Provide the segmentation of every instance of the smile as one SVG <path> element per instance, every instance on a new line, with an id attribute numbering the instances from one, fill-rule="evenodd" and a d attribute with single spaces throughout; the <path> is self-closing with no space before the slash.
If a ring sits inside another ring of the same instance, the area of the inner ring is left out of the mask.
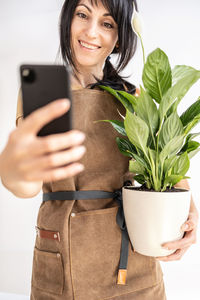
<path id="1" fill-rule="evenodd" d="M 85 42 L 79 40 L 79 44 L 83 47 L 87 49 L 94 50 L 96 50 L 100 48 L 100 47 L 95 45 L 89 44 Z"/>

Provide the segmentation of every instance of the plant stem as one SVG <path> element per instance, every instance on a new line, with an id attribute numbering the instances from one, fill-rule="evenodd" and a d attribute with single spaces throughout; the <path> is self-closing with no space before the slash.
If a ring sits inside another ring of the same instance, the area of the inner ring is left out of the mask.
<path id="1" fill-rule="evenodd" d="M 141 43 L 143 55 L 143 62 L 145 66 L 145 55 L 143 42 L 140 34 L 137 32 L 138 35 Z"/>

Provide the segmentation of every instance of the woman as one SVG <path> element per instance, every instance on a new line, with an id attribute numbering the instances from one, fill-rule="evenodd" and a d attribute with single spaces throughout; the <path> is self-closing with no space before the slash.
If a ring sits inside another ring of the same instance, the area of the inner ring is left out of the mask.
<path id="1" fill-rule="evenodd" d="M 129 242 L 128 247 L 129 252 L 124 252 L 121 231 L 116 221 L 119 204 L 114 197 L 102 197 L 101 193 L 92 198 L 87 191 L 101 191 L 114 192 L 127 183 L 133 184 L 132 175 L 128 171 L 128 158 L 124 156 L 118 151 L 115 140 L 117 135 L 115 130 L 105 123 L 92 123 L 100 119 L 120 119 L 117 110 L 124 114 L 124 108 L 114 97 L 98 88 L 99 83 L 110 85 L 115 88 L 128 90 L 131 94 L 135 92 L 135 87 L 120 77 L 117 73 L 124 68 L 134 54 L 136 45 L 136 38 L 131 28 L 131 17 L 133 9 L 132 0 L 66 0 L 61 13 L 60 32 L 61 51 L 64 61 L 69 62 L 73 71 L 72 85 L 73 95 L 74 122 L 76 130 L 82 131 L 86 134 L 85 145 L 87 150 L 81 161 L 85 168 L 82 172 L 75 175 L 60 167 L 71 160 L 69 150 L 61 155 L 60 150 L 66 148 L 67 136 L 62 135 L 62 147 L 55 144 L 55 137 L 34 140 L 34 146 L 30 155 L 40 155 L 39 159 L 24 163 L 21 173 L 26 174 L 23 183 L 13 190 L 17 196 L 22 191 L 22 196 L 29 197 L 37 194 L 42 186 L 44 194 L 43 201 L 40 207 L 37 223 L 37 235 L 35 244 L 33 264 L 31 300 L 56 300 L 60 299 L 91 300 L 109 299 L 162 300 L 166 299 L 161 269 L 158 261 L 154 258 L 141 255 L 133 251 Z M 19 96 L 17 120 L 20 120 L 19 129 L 27 139 L 21 147 L 27 156 L 25 148 L 33 142 L 33 137 L 41 125 L 35 127 L 30 135 L 31 122 L 22 121 L 21 99 Z M 191 200 L 190 237 L 185 236 L 182 240 L 170 245 L 184 250 L 190 245 L 195 237 L 197 218 L 196 208 Z M 113 69 L 108 56 L 113 53 L 119 53 L 117 70 Z M 61 191 L 71 191 L 71 198 L 65 193 L 66 198 L 61 199 Z M 8 180 L 7 186 L 14 187 L 14 177 Z M 16 146 L 20 133 L 12 135 Z M 51 175 L 43 172 L 47 164 L 51 171 Z M 128 255 L 127 271 L 124 261 L 124 253 Z M 53 116 L 47 116 L 43 123 L 47 122 Z M 53 173 L 53 167 L 63 172 Z M 20 157 L 25 157 L 23 152 Z M 33 172 L 30 166 L 32 162 Z M 23 186 L 27 187 L 25 191 Z"/>

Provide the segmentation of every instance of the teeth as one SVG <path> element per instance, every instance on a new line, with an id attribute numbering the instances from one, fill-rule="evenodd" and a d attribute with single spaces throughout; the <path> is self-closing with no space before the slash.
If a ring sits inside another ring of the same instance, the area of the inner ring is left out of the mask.
<path id="1" fill-rule="evenodd" d="M 99 48 L 85 43 L 81 41 L 80 40 L 80 44 L 85 47 L 89 49 L 97 49 Z"/>

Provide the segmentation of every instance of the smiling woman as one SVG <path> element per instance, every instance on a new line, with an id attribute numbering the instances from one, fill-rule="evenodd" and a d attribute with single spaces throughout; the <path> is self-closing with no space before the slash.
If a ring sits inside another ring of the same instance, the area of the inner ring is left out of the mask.
<path id="1" fill-rule="evenodd" d="M 156 259 L 136 253 L 129 242 L 127 232 L 124 227 L 123 213 L 120 192 L 123 185 L 133 185 L 133 175 L 128 172 L 129 158 L 121 155 L 115 141 L 118 135 L 114 130 L 110 131 L 109 124 L 100 124 L 93 121 L 111 119 L 121 121 L 118 111 L 125 115 L 125 110 L 122 104 L 111 95 L 97 87 L 102 84 L 134 94 L 137 88 L 118 73 L 125 68 L 136 51 L 137 38 L 131 27 L 131 18 L 133 11 L 133 0 L 65 0 L 60 17 L 60 46 L 64 64 L 70 64 L 72 71 L 72 89 L 73 119 L 74 129 L 82 132 L 86 135 L 85 144 L 86 152 L 84 156 L 79 156 L 80 162 L 86 168 L 75 175 L 66 170 L 66 176 L 58 177 L 52 175 L 48 181 L 43 179 L 43 202 L 40 207 L 38 216 L 36 229 L 37 235 L 35 243 L 33 263 L 31 291 L 31 300 L 65 300 L 97 300 L 101 299 L 126 300 L 165 300 L 165 292 L 160 264 Z M 50 167 L 68 163 L 78 158 L 71 152 L 65 152 L 61 158 L 63 151 L 58 151 L 60 144 L 49 140 L 49 150 L 51 156 L 45 156 L 45 162 L 48 162 Z M 21 120 L 17 135 L 12 142 L 21 141 L 22 134 L 25 122 Z M 16 120 L 23 116 L 20 93 Z M 111 64 L 109 57 L 113 54 L 117 55 L 118 59 L 116 68 Z M 35 145 L 27 155 L 39 149 L 43 149 L 47 143 L 40 147 L 36 146 L 37 139 Z M 37 116 L 42 120 L 50 114 L 48 110 Z M 37 165 L 33 164 L 36 177 L 41 166 L 41 161 Z M 62 144 L 66 146 L 69 140 L 69 136 L 63 137 Z M 31 178 L 33 170 L 29 169 L 25 177 Z M 30 134 L 24 133 L 24 139 L 30 141 Z M 34 122 L 29 122 L 29 127 L 33 127 Z M 52 114 L 56 110 L 52 105 Z M 134 4 L 137 9 L 137 4 L 135 0 Z"/>
<path id="2" fill-rule="evenodd" d="M 63 6 L 60 19 L 60 43 L 62 56 L 65 63 L 69 63 L 73 68 L 75 72 L 75 76 L 79 83 L 86 86 L 89 84 L 94 83 L 93 87 L 99 84 L 109 85 L 115 88 L 123 90 L 125 89 L 133 93 L 135 92 L 135 86 L 121 77 L 118 73 L 125 68 L 136 51 L 137 39 L 131 27 L 131 13 L 133 10 L 133 0 L 128 0 L 124 1 L 104 0 L 100 1 L 94 0 L 76 0 L 72 1 L 66 1 Z M 118 60 L 116 68 L 113 67 L 109 59 L 112 54 L 118 54 Z M 88 74 L 88 70 L 90 75 L 86 82 L 81 82 L 80 73 Z M 135 1 L 135 6 L 137 9 L 137 4 Z M 78 71 L 79 76 L 76 76 Z"/>

